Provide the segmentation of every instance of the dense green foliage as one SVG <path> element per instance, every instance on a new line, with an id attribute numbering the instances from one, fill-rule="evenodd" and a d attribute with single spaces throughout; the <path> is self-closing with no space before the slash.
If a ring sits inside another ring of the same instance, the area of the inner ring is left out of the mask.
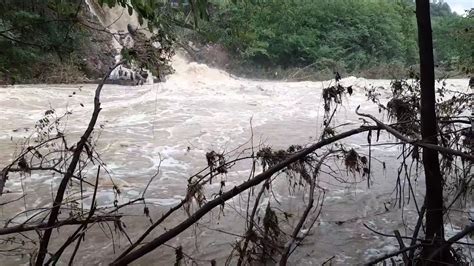
<path id="1" fill-rule="evenodd" d="M 0 83 L 31 82 L 77 82 L 88 78 L 101 76 L 114 61 L 115 51 L 111 46 L 112 36 L 104 31 L 98 21 L 88 10 L 87 3 L 83 0 L 5 0 L 0 2 Z M 174 34 L 176 26 L 192 29 L 198 26 L 198 21 L 207 19 L 207 0 L 178 1 L 180 7 L 172 6 L 171 1 L 163 0 L 152 1 L 138 0 L 97 0 L 97 4 L 123 8 L 130 14 L 136 15 L 140 24 L 147 25 L 150 33 L 146 38 L 137 37 L 140 41 L 135 40 L 136 47 L 132 50 L 123 48 L 122 53 L 125 59 L 133 60 L 138 66 L 150 69 L 156 76 L 160 75 L 158 68 L 165 67 L 173 54 Z M 151 44 L 156 41 L 160 43 L 160 48 L 154 49 Z"/>
<path id="2" fill-rule="evenodd" d="M 335 71 L 356 73 L 373 70 L 380 72 L 401 69 L 417 63 L 416 27 L 413 0 L 360 0 L 356 1 L 338 0 L 271 0 L 222 0 L 211 2 L 200 0 L 147 1 L 143 0 L 98 0 L 99 4 L 123 7 L 129 14 L 136 12 L 141 23 L 146 20 L 149 28 L 156 34 L 152 40 L 160 42 L 167 55 L 172 55 L 178 27 L 189 30 L 199 29 L 203 41 L 221 44 L 229 50 L 234 65 L 254 66 L 267 69 L 307 67 L 308 71 L 331 73 Z M 5 0 L 0 2 L 0 81 L 15 82 L 75 82 L 80 75 L 91 76 L 90 72 L 96 70 L 95 76 L 103 70 L 94 61 L 108 61 L 103 57 L 113 58 L 113 51 L 108 51 L 110 37 L 102 32 L 102 39 L 98 38 L 99 32 L 84 26 L 86 3 L 80 0 Z M 437 0 L 432 6 L 435 53 L 438 65 L 449 71 L 472 72 L 474 63 L 474 36 L 473 32 L 474 18 L 473 11 L 466 18 L 453 14 L 446 3 Z M 151 55 L 140 51 L 125 51 L 126 58 L 132 55 L 144 55 L 142 59 Z M 58 72 L 64 77 L 49 79 L 42 78 Z M 142 60 L 144 67 L 151 69 L 149 60 Z"/>
<path id="3" fill-rule="evenodd" d="M 52 66 L 65 61 L 78 60 L 74 54 L 86 41 L 85 35 L 74 26 L 76 22 L 75 18 L 81 1 L 77 0 L 58 1 L 54 0 L 5 0 L 0 2 L 0 73 L 11 79 L 34 79 L 39 77 L 47 71 L 55 71 Z"/>
<path id="4" fill-rule="evenodd" d="M 452 68 L 456 68 L 466 73 L 474 73 L 474 9 L 471 9 L 466 17 L 453 16 L 439 17 L 434 17 L 433 20 L 434 42 L 436 58 L 439 64 Z"/>
<path id="5" fill-rule="evenodd" d="M 349 1 L 341 0 L 319 1 L 300 0 L 296 1 L 274 0 L 272 1 L 236 1 L 230 4 L 220 4 L 217 12 L 211 16 L 211 21 L 204 29 L 205 35 L 210 41 L 223 44 L 241 60 L 264 66 L 300 67 L 311 65 L 315 70 L 328 69 L 332 71 L 353 72 L 385 65 L 408 66 L 417 63 L 417 43 L 414 5 L 412 1 L 367 0 Z M 440 1 L 432 4 L 432 14 L 434 23 L 436 52 L 438 61 L 451 67 L 460 62 L 460 58 L 472 60 L 472 34 L 459 36 L 458 32 L 464 31 L 466 27 L 472 27 L 472 18 L 464 18 L 453 13 L 447 4 Z"/>

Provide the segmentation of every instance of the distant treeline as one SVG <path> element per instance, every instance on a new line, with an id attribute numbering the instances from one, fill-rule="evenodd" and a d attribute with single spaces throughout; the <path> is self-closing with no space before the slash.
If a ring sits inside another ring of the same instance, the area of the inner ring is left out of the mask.
<path id="1" fill-rule="evenodd" d="M 289 68 L 310 66 L 316 70 L 340 71 L 352 73 L 382 66 L 392 65 L 405 67 L 417 64 L 417 42 L 415 8 L 414 2 L 410 0 L 359 0 L 355 1 L 343 0 L 320 1 L 314 0 L 273 0 L 271 1 L 249 1 L 217 2 L 211 12 L 210 21 L 201 27 L 207 41 L 224 45 L 231 53 L 235 59 L 245 63 L 269 68 L 274 67 Z M 435 1 L 431 8 L 434 35 L 435 55 L 438 66 L 446 70 L 465 73 L 473 70 L 474 44 L 474 11 L 467 12 L 467 16 L 460 16 L 452 12 L 448 4 L 441 1 Z"/>

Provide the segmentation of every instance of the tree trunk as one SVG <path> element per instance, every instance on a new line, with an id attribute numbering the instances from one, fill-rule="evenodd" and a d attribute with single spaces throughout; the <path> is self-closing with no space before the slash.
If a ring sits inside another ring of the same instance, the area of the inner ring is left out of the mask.
<path id="1" fill-rule="evenodd" d="M 431 22 L 430 13 L 430 5 L 429 0 L 416 0 L 416 14 L 418 29 L 418 40 L 420 63 L 421 110 L 421 130 L 423 141 L 432 144 L 437 144 L 437 126 L 435 108 L 435 81 Z M 443 182 L 440 170 L 440 165 L 437 151 L 432 149 L 423 148 L 423 162 L 425 174 L 426 192 L 425 204 L 426 208 L 426 233 L 425 238 L 426 242 L 434 244 L 424 248 L 422 258 L 428 258 L 434 250 L 441 246 L 444 241 L 443 212 Z M 440 261 L 450 260 L 446 254 L 441 254 L 434 259 Z"/>

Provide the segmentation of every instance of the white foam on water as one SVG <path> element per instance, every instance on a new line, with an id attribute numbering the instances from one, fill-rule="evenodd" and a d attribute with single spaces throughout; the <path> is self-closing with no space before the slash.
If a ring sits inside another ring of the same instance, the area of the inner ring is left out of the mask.
<path id="1" fill-rule="evenodd" d="M 180 203 L 181 201 L 181 199 L 173 198 L 161 198 L 163 199 L 155 198 L 147 198 L 146 201 L 148 203 L 155 204 L 161 206 L 174 206 Z"/>
<path id="2" fill-rule="evenodd" d="M 263 143 L 283 148 L 295 143 L 303 145 L 314 142 L 317 137 L 315 133 L 322 123 L 324 111 L 321 96 L 323 86 L 329 85 L 330 81 L 316 82 L 287 82 L 250 80 L 235 78 L 224 72 L 200 64 L 190 63 L 177 57 L 174 63 L 178 71 L 161 84 L 132 87 L 105 85 L 103 92 L 103 108 L 99 121 L 105 128 L 97 127 L 96 133 L 101 132 L 102 136 L 98 143 L 97 150 L 107 164 L 113 178 L 123 192 L 118 201 L 125 202 L 140 195 L 141 190 L 160 166 L 160 173 L 150 186 L 148 193 L 161 193 L 152 196 L 151 203 L 163 206 L 176 205 L 182 199 L 173 195 L 184 190 L 188 177 L 207 165 L 204 155 L 212 149 L 218 152 L 229 151 L 249 140 L 251 117 L 254 131 L 254 144 Z M 83 131 L 91 114 L 94 85 L 82 85 L 82 90 L 73 97 L 68 97 L 78 86 L 51 87 L 33 84 L 32 86 L 0 88 L 0 105 L 9 107 L 0 109 L 0 124 L 5 125 L 0 131 L 0 144 L 8 149 L 1 159 L 9 160 L 15 146 L 10 144 L 10 134 L 17 138 L 28 135 L 21 131 L 15 132 L 11 130 L 32 125 L 50 106 L 64 113 L 67 104 L 75 110 L 68 120 L 68 133 L 72 134 L 69 142 L 74 143 Z M 342 80 L 343 85 L 354 84 L 354 95 L 344 100 L 344 105 L 335 117 L 336 123 L 354 123 L 346 128 L 357 127 L 360 123 L 353 110 L 361 103 L 364 111 L 382 118 L 375 105 L 367 104 L 363 89 L 367 86 L 389 86 L 388 80 L 370 80 L 350 77 Z M 326 198 L 328 205 L 358 204 L 355 200 L 362 200 L 366 205 L 348 211 L 347 216 L 369 215 L 380 203 L 380 199 L 369 194 L 379 195 L 375 190 L 367 192 L 364 183 L 347 188 L 331 191 Z M 113 183 L 105 176 L 101 182 L 100 205 L 112 206 L 116 196 L 112 193 Z M 244 165 L 227 175 L 226 190 L 248 178 L 249 172 Z M 26 178 L 31 189 L 38 183 L 49 190 L 45 194 L 50 196 L 50 184 L 57 185 L 60 175 L 53 179 L 36 176 Z M 366 134 L 346 140 L 348 144 L 362 152 L 367 151 Z M 390 154 L 399 149 L 395 146 L 387 148 L 373 147 L 373 152 L 381 155 L 390 169 Z M 374 179 L 379 188 L 392 188 L 392 183 L 377 176 Z M 361 255 L 351 251 L 337 256 L 335 261 L 342 261 Z M 467 80 L 449 80 L 448 85 L 452 83 L 456 89 L 464 90 Z M 394 248 L 385 242 L 388 247 L 367 251 L 367 255 L 381 254 Z M 21 185 L 16 178 L 7 182 L 8 189 L 20 190 Z M 282 191 L 276 191 L 277 200 L 287 200 Z M 347 236 L 354 228 L 349 227 L 339 231 Z M 356 236 L 365 239 L 371 237 L 365 232 Z M 390 218 L 377 220 L 381 223 L 390 224 Z M 267 198 L 260 203 L 259 208 L 266 208 Z M 210 189 L 217 190 L 218 182 Z M 233 205 L 241 204 L 236 198 Z M 381 133 L 381 139 L 386 140 L 386 136 Z"/>

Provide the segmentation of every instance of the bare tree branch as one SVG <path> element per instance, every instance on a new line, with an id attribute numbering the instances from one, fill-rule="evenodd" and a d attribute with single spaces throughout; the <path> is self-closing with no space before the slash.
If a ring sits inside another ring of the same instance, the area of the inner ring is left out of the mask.
<path id="1" fill-rule="evenodd" d="M 92 219 L 96 209 L 96 196 L 99 183 L 99 178 L 101 166 L 99 165 L 97 172 L 95 185 L 91 203 L 91 206 L 87 217 L 83 224 L 72 234 L 69 237 L 66 241 L 58 250 L 46 263 L 47 266 L 52 260 L 54 265 L 55 264 L 56 264 L 64 250 L 79 237 L 80 237 L 85 233 L 82 231 L 86 230 L 87 226 L 88 225 L 90 220 Z"/>
<path id="2" fill-rule="evenodd" d="M 48 227 L 53 226 L 56 222 L 60 209 L 64 194 L 66 190 L 67 186 L 75 171 L 84 147 L 86 144 L 93 131 L 101 109 L 100 97 L 101 91 L 107 79 L 113 70 L 125 61 L 121 61 L 113 66 L 104 77 L 100 84 L 98 86 L 95 92 L 94 103 L 94 108 L 92 116 L 88 126 L 81 138 L 77 143 L 73 156 L 69 165 L 67 171 L 62 180 L 57 191 L 56 197 L 54 200 L 52 209 L 48 221 Z M 52 228 L 48 228 L 45 232 L 40 242 L 40 246 L 36 262 L 36 266 L 42 266 L 44 259 L 46 255 L 48 246 L 52 231 Z"/>
<path id="3" fill-rule="evenodd" d="M 428 260 L 432 260 L 432 259 L 436 258 L 437 255 L 441 253 L 447 249 L 453 244 L 454 244 L 465 236 L 473 232 L 474 232 L 474 223 L 472 223 L 468 226 L 466 226 L 466 228 L 452 237 L 447 240 L 445 244 L 444 244 L 433 252 L 429 257 Z"/>
<path id="4" fill-rule="evenodd" d="M 412 246 L 404 248 L 392 253 L 390 253 L 384 256 L 369 262 L 370 263 L 364 264 L 367 265 L 374 265 L 387 259 L 393 257 L 411 250 L 416 249 L 422 246 L 422 244 L 417 244 Z"/>
<path id="5" fill-rule="evenodd" d="M 369 114 L 359 113 L 359 105 L 356 110 L 356 114 L 360 116 L 366 117 L 371 119 L 380 127 L 384 129 L 403 142 L 414 145 L 414 146 L 426 148 L 438 151 L 442 153 L 454 155 L 458 156 L 471 161 L 474 161 L 474 155 L 467 154 L 460 151 L 428 143 L 418 140 L 413 140 L 405 136 L 401 133 L 390 126 L 382 122 L 373 116 Z"/>
<path id="6" fill-rule="evenodd" d="M 157 248 L 181 233 L 192 225 L 206 214 L 216 207 L 244 191 L 259 184 L 281 170 L 293 163 L 305 157 L 316 150 L 332 143 L 350 136 L 371 130 L 375 130 L 381 128 L 378 126 L 371 126 L 367 127 L 361 127 L 356 129 L 350 130 L 330 138 L 325 139 L 308 147 L 296 153 L 270 168 L 266 171 L 224 193 L 220 196 L 210 201 L 205 204 L 188 218 L 173 228 L 135 250 L 111 263 L 111 265 L 126 265 L 132 262 Z"/>
<path id="7" fill-rule="evenodd" d="M 298 223 L 294 229 L 290 240 L 286 243 L 280 260 L 279 265 L 282 266 L 286 265 L 289 257 L 291 249 L 297 240 L 298 235 L 308 216 L 314 205 L 314 191 L 316 188 L 316 184 L 318 172 L 322 165 L 325 158 L 334 151 L 331 151 L 323 155 L 315 168 L 313 176 L 311 181 L 309 195 L 308 204 L 303 213 Z M 304 239 L 302 239 L 297 242 L 300 242 Z M 318 215 L 319 217 L 319 212 Z"/>
<path id="8" fill-rule="evenodd" d="M 61 227 L 67 225 L 80 225 L 84 224 L 87 220 L 73 218 L 75 219 L 69 219 L 58 221 L 51 226 L 46 223 L 32 224 L 22 224 L 8 227 L 4 228 L 0 228 L 0 235 L 5 235 L 30 231 L 37 230 L 46 230 Z M 91 218 L 87 223 L 108 222 L 114 222 L 119 221 L 122 216 L 120 215 L 107 215 L 105 216 L 100 216 Z"/>
<path id="9" fill-rule="evenodd" d="M 4 167 L 0 173 L 0 196 L 3 194 L 4 186 L 6 182 L 8 179 L 8 174 L 13 165 L 19 161 L 22 157 L 32 150 L 36 149 L 50 142 L 64 137 L 62 136 L 56 136 L 34 146 L 30 148 L 28 148 L 24 151 L 11 162 L 8 166 Z"/>

